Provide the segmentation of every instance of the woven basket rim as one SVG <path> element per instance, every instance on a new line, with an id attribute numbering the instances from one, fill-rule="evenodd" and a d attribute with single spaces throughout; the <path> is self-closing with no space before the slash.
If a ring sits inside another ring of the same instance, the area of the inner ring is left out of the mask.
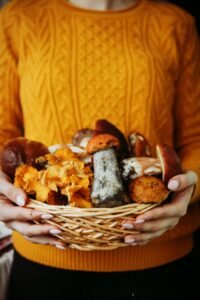
<path id="1" fill-rule="evenodd" d="M 106 217 L 113 217 L 117 218 L 122 217 L 122 216 L 131 214 L 131 212 L 134 214 L 140 214 L 158 205 L 158 203 L 147 203 L 149 204 L 141 203 L 135 203 L 127 204 L 110 208 L 83 208 L 73 207 L 68 205 L 64 206 L 58 205 L 50 205 L 46 203 L 38 201 L 39 200 L 30 199 L 27 205 L 27 207 L 35 209 L 49 211 L 50 213 L 63 215 L 71 217 L 88 217 L 92 216 L 101 217 L 105 216 Z"/>

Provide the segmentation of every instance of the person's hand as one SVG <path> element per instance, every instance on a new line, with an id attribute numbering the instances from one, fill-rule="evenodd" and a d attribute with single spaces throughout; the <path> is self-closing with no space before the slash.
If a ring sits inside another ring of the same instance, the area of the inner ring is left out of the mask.
<path id="1" fill-rule="evenodd" d="M 168 203 L 153 209 L 145 213 L 138 216 L 135 221 L 130 220 L 124 221 L 122 225 L 124 229 L 130 229 L 130 234 L 125 236 L 125 243 L 132 245 L 144 245 L 153 239 L 160 236 L 166 232 L 166 231 L 175 227 L 179 221 L 181 217 L 185 215 L 193 192 L 194 186 L 197 181 L 197 176 L 195 172 L 191 171 L 187 171 L 186 173 L 175 176 L 169 180 L 168 186 L 169 190 L 174 191 L 173 195 L 172 200 Z M 131 230 L 137 231 L 137 233 L 132 233 L 131 235 Z"/>
<path id="2" fill-rule="evenodd" d="M 56 239 L 53 235 L 60 233 L 60 230 L 54 226 L 46 224 L 37 225 L 32 222 L 50 219 L 54 216 L 47 214 L 27 208 L 23 207 L 28 201 L 28 198 L 24 191 L 15 187 L 10 181 L 6 174 L 0 170 L 0 221 L 4 222 L 6 226 L 17 232 L 21 233 L 26 239 L 34 243 L 42 244 L 51 245 L 55 246 L 60 249 L 64 249 L 65 245 L 61 242 Z"/>

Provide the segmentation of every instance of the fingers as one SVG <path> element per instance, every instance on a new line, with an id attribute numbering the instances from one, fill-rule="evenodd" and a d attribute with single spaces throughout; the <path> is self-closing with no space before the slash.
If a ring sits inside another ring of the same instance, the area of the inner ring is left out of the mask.
<path id="1" fill-rule="evenodd" d="M 23 190 L 20 189 L 15 187 L 8 179 L 5 174 L 1 171 L 0 180 L 0 193 L 4 195 L 10 200 L 20 206 L 24 206 L 27 203 L 28 199 L 27 195 L 26 194 Z"/>
<path id="2" fill-rule="evenodd" d="M 126 235 L 124 239 L 124 242 L 130 245 L 134 246 L 139 245 L 143 245 L 155 238 L 160 236 L 167 230 L 161 230 L 151 233 L 146 233 L 130 235 Z"/>
<path id="3" fill-rule="evenodd" d="M 136 222 L 143 222 L 147 220 L 155 220 L 168 218 L 179 217 L 179 218 L 185 215 L 187 211 L 188 205 L 191 198 L 194 187 L 194 183 L 195 185 L 197 181 L 197 176 L 195 172 L 191 171 L 188 171 L 184 174 L 182 174 L 175 176 L 169 181 L 168 188 L 171 187 L 171 190 L 177 191 L 174 194 L 170 203 L 163 205 L 146 212 L 146 213 L 142 214 L 137 217 Z M 128 224 L 126 228 L 127 229 L 131 228 L 130 222 L 132 224 L 135 222 L 133 221 L 126 223 Z"/>
<path id="4" fill-rule="evenodd" d="M 59 241 L 55 238 L 45 235 L 42 236 L 32 237 L 30 237 L 24 236 L 24 238 L 35 244 L 50 245 L 54 246 L 59 249 L 62 250 L 66 249 L 66 244 L 63 243 Z"/>
<path id="5" fill-rule="evenodd" d="M 152 209 L 143 214 L 142 214 L 137 217 L 137 221 L 141 220 L 153 220 L 167 218 L 175 217 L 179 217 L 179 218 L 185 215 L 187 211 L 188 205 L 192 195 L 193 187 L 191 186 L 184 190 L 175 194 L 173 200 L 169 203 Z"/>
<path id="6" fill-rule="evenodd" d="M 19 207 L 13 205 L 7 200 L 1 200 L 0 203 L 0 220 L 6 223 L 14 220 L 19 221 L 34 221 L 45 220 L 53 218 L 53 215 L 49 214 L 45 214 L 42 212 L 27 208 Z"/>
<path id="7" fill-rule="evenodd" d="M 33 225 L 28 223 L 22 222 L 14 221 L 6 224 L 8 227 L 22 234 L 25 238 L 33 243 L 47 245 L 51 245 L 55 246 L 60 249 L 65 249 L 66 245 L 60 241 L 58 241 L 56 237 L 53 237 L 53 235 L 57 235 L 61 233 L 61 231 L 57 228 L 53 226 L 45 224 L 43 225 Z"/>
<path id="8" fill-rule="evenodd" d="M 131 221 L 129 221 L 128 226 L 127 228 L 127 223 L 123 224 L 122 226 L 126 229 L 133 230 L 139 232 L 147 232 L 151 233 L 160 231 L 161 230 L 168 230 L 174 228 L 177 224 L 179 220 L 177 217 L 172 218 L 162 219 L 152 221 L 148 221 L 141 223 L 131 223 Z"/>
<path id="9" fill-rule="evenodd" d="M 14 221 L 10 222 L 9 221 L 6 225 L 13 230 L 14 230 L 30 238 L 41 235 L 60 234 L 61 232 L 59 229 L 54 226 L 46 224 L 37 224 L 37 225 L 26 222 Z"/>
<path id="10" fill-rule="evenodd" d="M 186 173 L 175 176 L 172 178 L 170 180 L 168 184 L 168 188 L 173 191 L 179 191 L 184 189 L 188 187 L 196 184 L 198 179 L 197 174 L 195 172 L 191 171 L 187 171 Z"/>
<path id="11" fill-rule="evenodd" d="M 137 217 L 136 221 L 130 220 L 124 221 L 122 225 L 125 229 L 133 229 L 136 233 L 125 236 L 125 243 L 132 245 L 144 245 L 152 239 L 160 236 L 168 230 L 176 226 L 181 216 L 185 215 L 186 213 L 190 198 L 193 190 L 193 186 L 189 186 L 188 188 L 179 192 L 175 193 L 173 200 L 168 204 L 155 208 Z"/>
<path id="12" fill-rule="evenodd" d="M 53 215 L 41 212 L 42 211 L 37 211 L 33 209 L 25 208 L 16 206 L 9 201 L 6 197 L 2 196 L 1 195 L 0 202 L 0 221 L 2 221 L 6 223 L 14 220 L 19 221 L 33 221 L 48 220 L 53 218 Z"/>

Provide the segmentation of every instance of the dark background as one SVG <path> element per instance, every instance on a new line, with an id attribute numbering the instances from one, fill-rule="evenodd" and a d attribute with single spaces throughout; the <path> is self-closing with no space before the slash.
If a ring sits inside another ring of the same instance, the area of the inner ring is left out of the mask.
<path id="1" fill-rule="evenodd" d="M 173 3 L 185 9 L 186 10 L 196 18 L 197 27 L 200 34 L 200 14 L 199 1 L 197 0 L 173 0 L 171 1 L 167 1 Z"/>

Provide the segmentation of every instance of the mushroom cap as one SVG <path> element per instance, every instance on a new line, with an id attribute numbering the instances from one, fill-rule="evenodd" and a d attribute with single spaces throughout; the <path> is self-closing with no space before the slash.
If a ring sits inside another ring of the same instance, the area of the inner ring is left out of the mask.
<path id="1" fill-rule="evenodd" d="M 110 134 L 114 136 L 118 139 L 120 143 L 118 151 L 119 156 L 122 158 L 126 157 L 128 155 L 129 151 L 128 143 L 126 138 L 124 134 L 116 126 L 105 119 L 100 119 L 96 121 L 95 128 L 95 135 L 97 134 L 101 134 L 105 133 Z"/>
<path id="2" fill-rule="evenodd" d="M 162 180 L 154 176 L 140 176 L 130 182 L 129 187 L 129 193 L 131 200 L 132 200 L 139 203 L 160 203 L 167 199 L 168 196 L 170 192 L 165 185 Z"/>
<path id="3" fill-rule="evenodd" d="M 73 135 L 72 140 L 72 144 L 76 146 L 83 147 L 81 148 L 86 148 L 87 146 L 88 141 L 91 139 L 94 134 L 94 130 L 93 130 L 89 128 L 84 128 L 79 130 Z"/>
<path id="4" fill-rule="evenodd" d="M 100 134 L 96 135 L 90 139 L 87 145 L 87 152 L 91 154 L 99 151 L 104 150 L 111 148 L 114 148 L 119 149 L 120 144 L 118 138 L 110 134 Z"/>
<path id="5" fill-rule="evenodd" d="M 36 166 L 35 159 L 48 153 L 49 153 L 48 148 L 42 143 L 26 139 L 27 138 L 20 137 L 18 138 L 14 138 L 8 141 L 3 147 L 0 157 L 0 161 L 2 169 L 6 174 L 12 177 L 14 177 L 16 168 L 21 165 L 21 164 L 26 163 L 33 166 Z"/>
<path id="6" fill-rule="evenodd" d="M 131 131 L 128 136 L 128 139 L 130 147 L 131 152 L 134 157 L 149 157 L 152 155 L 150 146 L 148 141 L 145 137 L 145 136 L 140 133 L 136 131 Z"/>
<path id="7" fill-rule="evenodd" d="M 182 169 L 180 160 L 177 154 L 173 148 L 166 144 L 162 143 L 156 145 L 156 150 L 157 156 L 159 159 L 161 163 L 162 173 L 162 179 L 165 184 L 167 184 L 170 179 L 175 176 L 182 173 Z"/>

